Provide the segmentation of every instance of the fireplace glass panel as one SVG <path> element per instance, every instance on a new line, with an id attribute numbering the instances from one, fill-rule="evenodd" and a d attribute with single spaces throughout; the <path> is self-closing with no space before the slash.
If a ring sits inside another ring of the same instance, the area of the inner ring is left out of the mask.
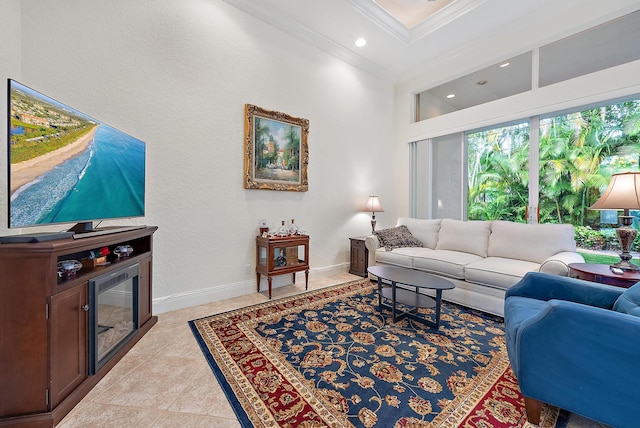
<path id="1" fill-rule="evenodd" d="M 91 365 L 93 374 L 108 361 L 110 357 L 118 351 L 135 333 L 138 327 L 138 316 L 137 312 L 138 302 L 138 264 L 136 264 L 107 276 L 98 278 L 90 282 L 91 292 L 92 320 L 92 341 L 91 346 L 92 352 Z"/>

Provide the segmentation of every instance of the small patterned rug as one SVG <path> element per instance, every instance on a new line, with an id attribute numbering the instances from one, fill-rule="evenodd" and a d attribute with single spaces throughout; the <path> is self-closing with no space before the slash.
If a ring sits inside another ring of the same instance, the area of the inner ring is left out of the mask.
<path id="1" fill-rule="evenodd" d="M 440 328 L 436 331 L 416 321 L 404 319 L 394 323 L 387 311 L 380 312 L 377 305 L 377 286 L 367 280 L 361 280 L 195 320 L 189 322 L 193 333 L 243 427 L 493 427 L 527 427 L 523 400 L 508 361 L 505 345 L 502 319 L 449 303 L 443 303 Z M 554 427 L 558 418 L 558 409 L 544 406 L 542 427 Z M 432 309 L 419 309 L 426 318 L 433 315 Z"/>

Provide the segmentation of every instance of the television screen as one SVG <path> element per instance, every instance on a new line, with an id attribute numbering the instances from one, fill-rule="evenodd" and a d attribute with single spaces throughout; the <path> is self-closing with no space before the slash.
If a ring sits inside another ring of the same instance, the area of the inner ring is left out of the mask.
<path id="1" fill-rule="evenodd" d="M 89 223 L 96 220 L 143 216 L 145 212 L 145 143 L 137 139 L 29 88 L 9 78 L 8 87 L 9 203 L 9 229 L 56 223 Z"/>

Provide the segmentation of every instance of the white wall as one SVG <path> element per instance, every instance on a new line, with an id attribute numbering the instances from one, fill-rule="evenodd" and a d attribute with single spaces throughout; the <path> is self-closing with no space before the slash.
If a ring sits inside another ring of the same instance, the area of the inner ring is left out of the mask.
<path id="1" fill-rule="evenodd" d="M 21 66 L 21 48 L 20 25 L 21 17 L 20 0 L 6 0 L 0 6 L 0 39 L 6 43 L 0 43 L 0 76 L 11 76 L 20 74 Z M 7 155 L 3 153 L 0 157 L 0 188 L 0 211 L 0 231 L 8 223 L 6 203 L 8 187 L 6 183 L 7 159 Z M 7 147 L 6 141 L 7 117 L 6 107 L 7 93 L 7 88 L 6 79 L 0 83 L 0 147 Z"/>
<path id="2" fill-rule="evenodd" d="M 379 194 L 387 212 L 378 214 L 380 226 L 394 225 L 392 182 L 386 178 L 394 171 L 379 172 L 393 154 L 393 84 L 376 79 L 217 0 L 185 0 L 170 2 L 158 0 L 56 0 L 17 0 L 0 4 L 0 20 L 21 21 L 16 31 L 0 30 L 16 44 L 5 42 L 0 46 L 0 57 L 9 57 L 9 65 L 0 65 L 2 78 L 12 78 L 147 142 L 147 218 L 117 221 L 110 224 L 146 224 L 160 226 L 154 241 L 154 312 L 159 312 L 255 291 L 255 238 L 259 219 L 266 218 L 271 227 L 292 218 L 311 234 L 310 262 L 313 276 L 348 268 L 349 237 L 367 234 L 370 216 L 358 211 L 370 193 Z M 243 189 L 243 111 L 245 102 L 310 120 L 309 151 L 309 192 L 283 192 Z M 0 234 L 26 233 L 30 230 L 8 231 L 3 220 Z M 0 205 L 0 218 L 7 219 L 5 202 Z M 5 103 L 0 103 L 0 117 L 6 120 Z"/>

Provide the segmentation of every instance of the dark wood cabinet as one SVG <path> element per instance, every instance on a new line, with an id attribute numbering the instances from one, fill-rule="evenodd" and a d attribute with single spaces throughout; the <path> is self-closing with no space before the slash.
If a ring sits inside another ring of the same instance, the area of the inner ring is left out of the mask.
<path id="1" fill-rule="evenodd" d="M 305 289 L 308 289 L 309 257 L 309 235 L 292 235 L 284 237 L 264 237 L 258 236 L 256 239 L 256 269 L 257 291 L 260 292 L 260 281 L 261 275 L 267 276 L 269 298 L 271 299 L 272 291 L 272 277 L 278 275 L 287 274 L 291 273 L 293 282 L 295 285 L 295 272 L 305 271 Z"/>
<path id="2" fill-rule="evenodd" d="M 0 427 L 15 426 L 34 428 L 55 426 L 97 383 L 158 320 L 152 313 L 152 239 L 157 227 L 144 228 L 79 239 L 71 238 L 33 243 L 0 244 L 0 367 L 2 371 L 0 378 Z M 89 375 L 89 282 L 95 278 L 134 264 L 139 264 L 138 297 L 138 328 L 133 337 L 103 366 L 95 374 Z M 106 247 L 111 251 L 119 245 L 130 245 L 133 249 L 132 255 L 126 258 L 116 258 L 112 254 L 108 263 L 93 266 L 85 265 L 74 275 L 67 277 L 58 275 L 58 262 L 71 259 L 79 260 L 93 250 Z"/>
<path id="3" fill-rule="evenodd" d="M 357 237 L 353 238 L 350 238 L 350 268 L 349 273 L 365 277 L 367 276 L 368 260 L 368 251 L 365 245 L 366 237 Z"/>
<path id="4" fill-rule="evenodd" d="M 53 409 L 83 381 L 87 378 L 87 316 L 88 312 L 83 309 L 88 308 L 87 285 L 86 283 L 51 296 L 48 313 L 49 323 L 49 346 L 51 358 L 51 370 L 49 408 Z"/>

